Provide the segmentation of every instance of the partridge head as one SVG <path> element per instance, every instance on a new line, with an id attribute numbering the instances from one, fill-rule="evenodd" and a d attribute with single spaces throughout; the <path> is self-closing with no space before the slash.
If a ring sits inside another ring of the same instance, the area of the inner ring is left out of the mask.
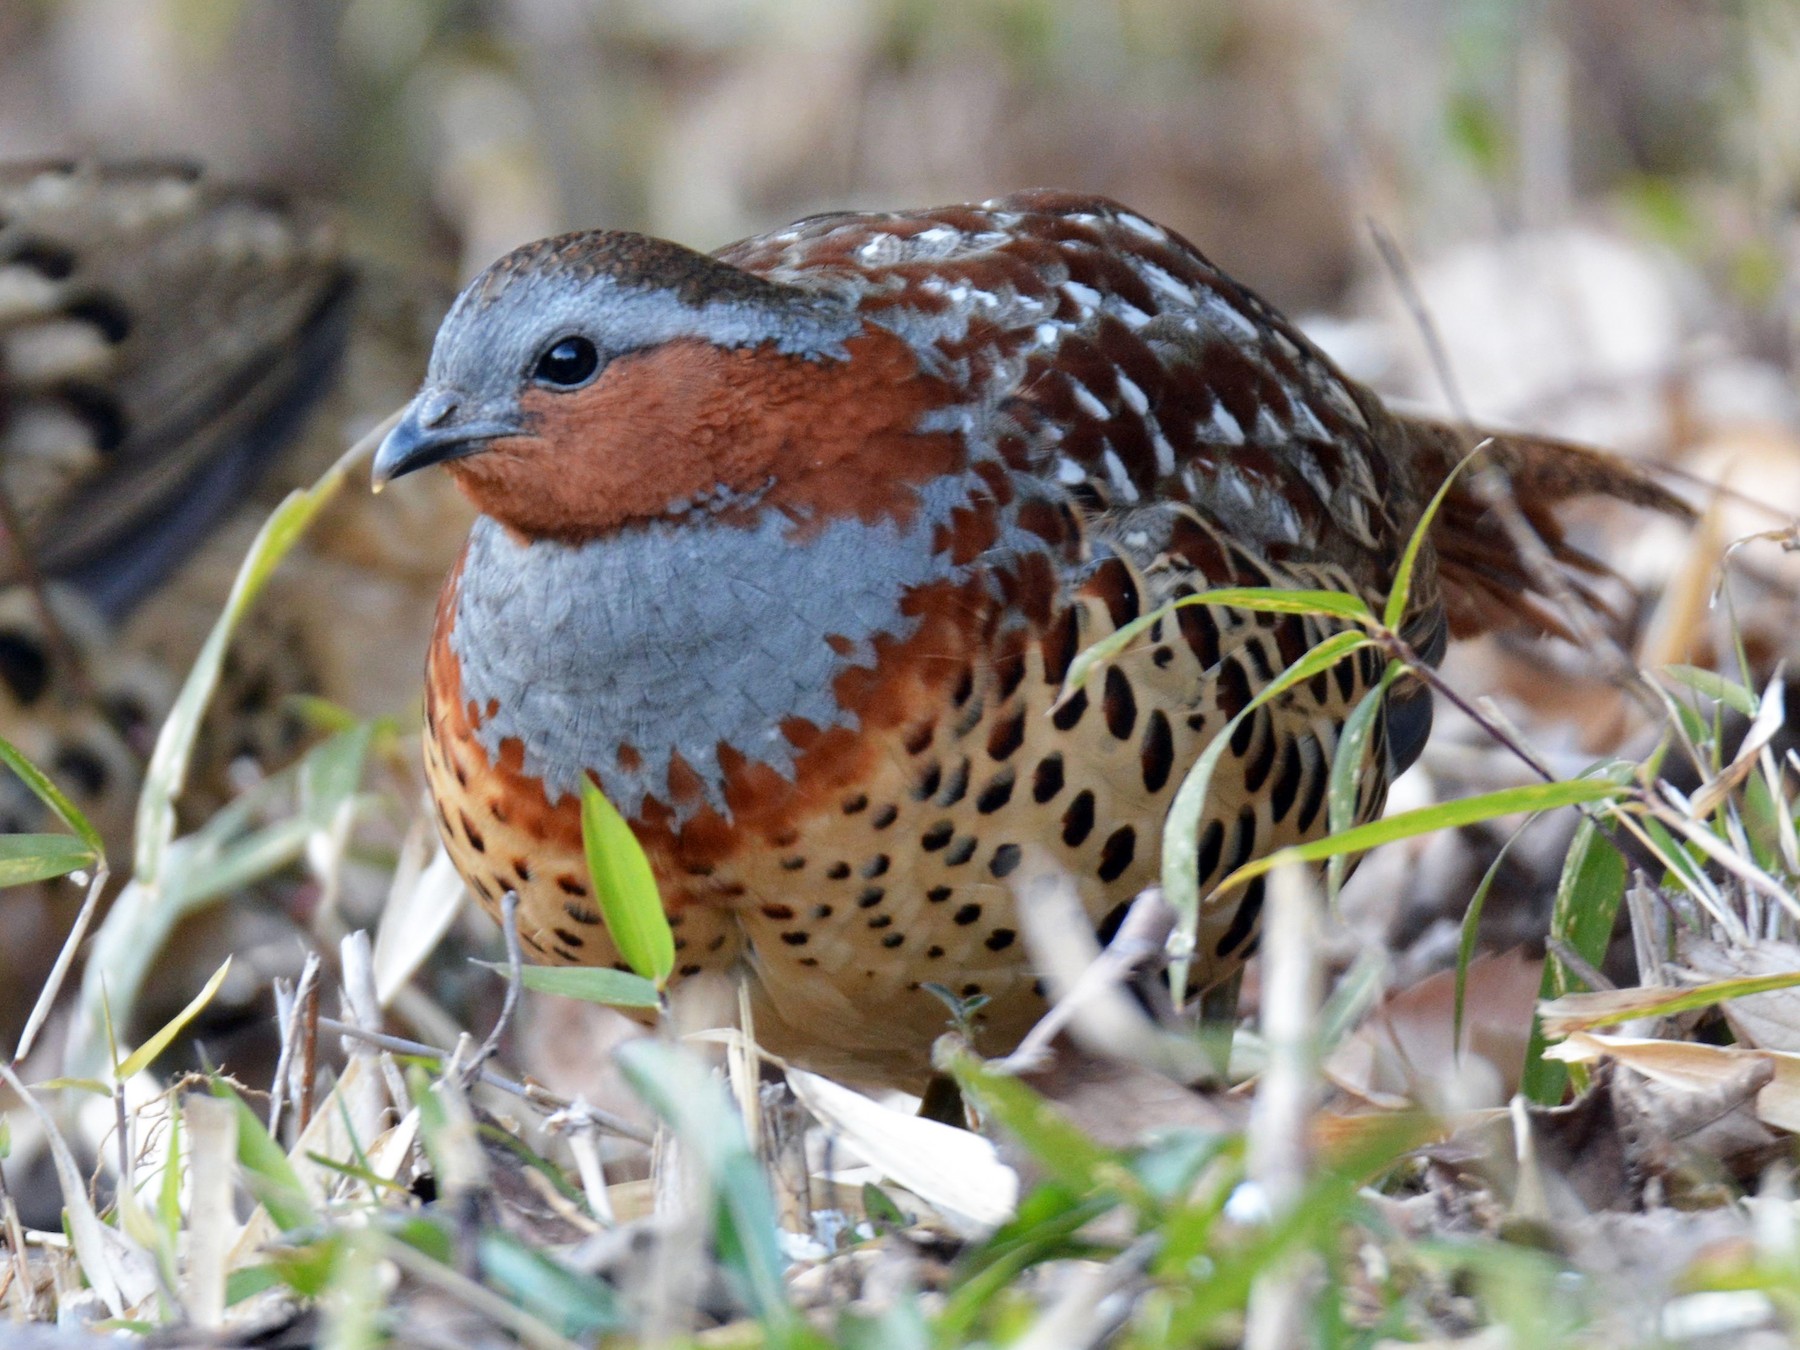
<path id="1" fill-rule="evenodd" d="M 1174 233 L 1106 199 L 1034 191 L 971 207 L 813 218 L 707 256 L 631 233 L 576 233 L 520 248 L 475 279 L 444 320 L 424 386 L 376 456 L 377 481 L 442 462 L 481 514 L 442 595 L 428 666 L 426 757 L 444 839 L 488 907 L 517 892 L 522 941 L 544 961 L 615 963 L 582 863 L 578 801 L 583 779 L 596 781 L 632 824 L 655 869 L 677 938 L 681 976 L 730 971 L 750 980 L 760 1037 L 775 1050 L 857 1079 L 916 1082 L 945 1015 L 929 984 L 988 999 L 980 1018 L 991 1049 L 1015 1040 L 1044 1007 L 1019 935 L 1017 883 L 1036 869 L 1067 873 L 1102 930 L 1158 872 L 1164 817 L 1185 771 L 1254 694 L 1332 629 L 1329 621 L 1195 604 L 1154 625 L 1082 693 L 1057 699 L 1076 652 L 1171 599 L 1234 585 L 1343 590 L 1379 604 L 1426 501 L 1463 452 L 1450 430 L 1394 416 L 1280 317 Z M 1323 793 L 1343 719 L 1381 674 L 1367 652 L 1285 692 L 1236 724 L 1200 820 L 1202 886 L 1258 854 L 1324 832 Z M 1418 565 L 1406 633 L 1433 660 L 1448 634 L 1546 619 L 1527 570 L 1470 495 L 1454 493 Z M 1628 464 L 1552 443 L 1521 441 L 1498 451 L 1527 514 L 1569 563 L 1549 508 L 1581 492 L 1673 505 Z M 1431 722 L 1422 688 L 1402 683 L 1391 694 L 1357 810 L 1379 812 L 1390 777 L 1416 756 Z M 1254 885 L 1207 912 L 1200 953 L 1208 976 L 1224 975 L 1254 949 L 1261 895 Z"/>

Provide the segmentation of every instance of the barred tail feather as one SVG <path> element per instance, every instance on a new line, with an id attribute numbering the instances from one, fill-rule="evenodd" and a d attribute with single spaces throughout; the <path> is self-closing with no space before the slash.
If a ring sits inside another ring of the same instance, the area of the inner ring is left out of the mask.
<path id="1" fill-rule="evenodd" d="M 1523 555 L 1484 494 L 1480 470 L 1485 466 L 1501 469 L 1522 517 L 1542 540 L 1572 596 L 1608 618 L 1611 612 L 1592 585 L 1591 579 L 1617 576 L 1609 567 L 1567 542 L 1556 510 L 1565 503 L 1585 497 L 1609 498 L 1682 519 L 1693 519 L 1693 509 L 1655 481 L 1643 467 L 1620 456 L 1552 439 L 1508 434 L 1494 436 L 1480 458 L 1461 473 L 1433 523 L 1432 540 L 1439 558 L 1439 574 L 1450 630 L 1457 637 L 1521 628 L 1567 637 L 1573 634 L 1542 584 L 1541 575 Z M 1429 420 L 1402 419 L 1419 482 L 1430 492 L 1450 474 L 1482 436 Z"/>

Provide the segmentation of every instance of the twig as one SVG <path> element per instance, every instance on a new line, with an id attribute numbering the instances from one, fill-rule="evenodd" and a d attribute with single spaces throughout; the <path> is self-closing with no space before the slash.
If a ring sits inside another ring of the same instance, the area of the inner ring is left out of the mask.
<path id="1" fill-rule="evenodd" d="M 616 1221 L 607 1187 L 603 1162 L 598 1145 L 598 1136 L 602 1127 L 599 1113 L 582 1098 L 578 1096 L 571 1106 L 555 1113 L 543 1121 L 546 1132 L 566 1136 L 592 1216 L 606 1227 L 612 1227 Z"/>
<path id="2" fill-rule="evenodd" d="M 26 1058 L 63 985 L 76 953 L 82 942 L 110 876 L 108 867 L 102 862 L 96 868 L 90 880 L 86 896 L 48 977 L 40 990 L 11 1061 L 15 1068 Z"/>
<path id="3" fill-rule="evenodd" d="M 327 1033 L 359 1039 L 397 1054 L 448 1062 L 453 1053 L 433 1046 L 384 1033 L 375 1032 L 327 1017 L 320 1017 L 319 1028 Z M 478 1081 L 521 1098 L 536 1106 L 565 1111 L 575 1106 L 575 1101 L 535 1084 L 521 1082 L 483 1068 L 478 1075 Z M 586 1109 L 597 1124 L 611 1133 L 645 1144 L 652 1142 L 652 1135 L 620 1117 L 588 1105 Z"/>
<path id="4" fill-rule="evenodd" d="M 522 985 L 522 949 L 517 929 L 518 894 L 509 888 L 501 899 L 501 924 L 505 938 L 508 958 L 508 978 L 501 1010 L 486 1039 L 462 1070 L 464 1085 L 470 1082 L 486 1061 L 495 1055 L 515 1013 Z"/>
<path id="5" fill-rule="evenodd" d="M 19 1291 L 16 1306 L 23 1315 L 19 1320 L 29 1321 L 36 1317 L 34 1290 L 28 1262 L 25 1255 L 25 1240 L 16 1205 L 5 1180 L 4 1166 L 0 1166 L 0 1215 L 4 1220 L 5 1235 L 11 1258 L 15 1284 Z"/>
<path id="6" fill-rule="evenodd" d="M 119 1156 L 119 1187 L 123 1193 L 133 1190 L 133 1169 L 130 1142 L 130 1130 L 126 1107 L 124 1082 L 114 1079 L 112 1095 L 115 1112 L 115 1126 Z"/>
<path id="7" fill-rule="evenodd" d="M 1478 709 L 1459 692 L 1407 642 L 1396 633 L 1381 635 L 1380 644 L 1388 656 L 1405 664 L 1414 675 L 1444 697 L 1493 740 L 1514 755 L 1546 782 L 1559 781 L 1537 754 L 1513 736 L 1508 729 Z"/>
<path id="8" fill-rule="evenodd" d="M 321 968 L 321 961 L 316 953 L 308 952 L 298 982 L 286 1000 L 285 1018 L 282 1027 L 281 1045 L 272 1083 L 268 1128 L 271 1137 L 280 1140 L 281 1117 L 286 1103 L 293 1058 L 302 1029 L 301 1009 L 316 990 Z M 277 996 L 279 1005 L 282 1001 L 282 982 L 278 981 Z"/>
<path id="9" fill-rule="evenodd" d="M 320 982 L 315 978 L 299 1007 L 301 1058 L 301 1074 L 299 1104 L 298 1130 L 303 1135 L 311 1119 L 314 1108 L 317 1065 L 317 1043 L 320 1020 Z"/>

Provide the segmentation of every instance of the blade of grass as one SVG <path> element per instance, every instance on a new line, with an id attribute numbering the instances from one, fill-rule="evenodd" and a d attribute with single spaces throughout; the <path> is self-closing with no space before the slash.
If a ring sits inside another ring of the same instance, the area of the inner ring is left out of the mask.
<path id="1" fill-rule="evenodd" d="M 1342 631 L 1321 641 L 1257 693 L 1238 714 L 1222 727 L 1186 774 L 1169 808 L 1163 836 L 1162 875 L 1165 896 L 1179 917 L 1176 933 L 1186 940 L 1174 944 L 1170 970 L 1172 997 L 1179 1008 L 1185 1001 L 1187 979 L 1200 905 L 1198 866 L 1199 822 L 1217 764 L 1228 748 L 1235 728 L 1257 708 L 1372 642 L 1369 636 L 1356 631 Z"/>
<path id="2" fill-rule="evenodd" d="M 1583 820 L 1568 851 L 1553 910 L 1551 934 L 1595 967 L 1601 964 L 1624 893 L 1627 871 L 1624 859 L 1591 819 Z M 1569 1079 L 1566 1064 L 1543 1058 L 1547 1042 L 1541 1016 L 1535 1014 L 1520 1089 L 1532 1101 L 1549 1107 L 1560 1103 Z M 1569 973 L 1553 953 L 1546 959 L 1539 1000 L 1545 1003 L 1569 991 Z"/>
<path id="3" fill-rule="evenodd" d="M 1697 667 L 1677 664 L 1663 667 L 1663 674 L 1711 699 L 1724 704 L 1747 718 L 1755 718 L 1757 711 L 1757 698 L 1754 691 L 1717 672 Z"/>
<path id="4" fill-rule="evenodd" d="M 50 779 L 8 741 L 0 737 L 0 763 L 11 769 L 44 804 L 83 841 L 97 858 L 104 859 L 104 844 L 97 830 Z"/>
<path id="5" fill-rule="evenodd" d="M 244 1173 L 247 1186 L 279 1229 L 289 1231 L 315 1223 L 317 1216 L 306 1190 L 287 1155 L 271 1137 L 256 1114 L 231 1086 L 216 1078 L 210 1085 L 213 1095 L 236 1104 L 238 1117 L 237 1138 L 237 1161 Z"/>
<path id="6" fill-rule="evenodd" d="M 1126 624 L 1082 650 L 1072 662 L 1059 697 L 1065 699 L 1084 686 L 1096 668 L 1116 658 L 1142 634 L 1184 606 L 1203 605 L 1266 612 L 1332 616 L 1364 624 L 1374 617 L 1364 600 L 1347 592 L 1318 590 L 1288 590 L 1246 587 L 1211 590 L 1174 600 Z"/>
<path id="7" fill-rule="evenodd" d="M 1560 1037 L 1575 1031 L 1604 1028 L 1647 1017 L 1665 1017 L 1737 999 L 1792 988 L 1800 984 L 1800 970 L 1783 973 L 1730 979 L 1683 987 L 1647 987 L 1566 994 L 1539 1007 L 1538 1012 L 1547 1036 Z"/>
<path id="8" fill-rule="evenodd" d="M 1389 662 L 1378 685 L 1367 692 L 1344 721 L 1333 755 L 1328 776 L 1327 799 L 1328 834 L 1337 834 L 1355 825 L 1356 806 L 1370 742 L 1390 688 L 1402 667 L 1396 662 Z M 1342 885 L 1346 868 L 1345 860 L 1341 857 L 1331 859 L 1327 874 L 1328 893 L 1334 905 Z"/>
<path id="9" fill-rule="evenodd" d="M 958 1048 L 947 1051 L 936 1067 L 948 1071 L 983 1111 L 1019 1141 L 1051 1178 L 1081 1197 L 1099 1190 L 1108 1190 L 1146 1214 L 1154 1208 L 1154 1200 L 1120 1155 L 1099 1145 L 1035 1091 L 1015 1077 L 993 1071 L 968 1050 Z"/>
<path id="10" fill-rule="evenodd" d="M 175 1017 L 145 1041 L 121 1064 L 116 1067 L 115 1076 L 120 1081 L 128 1080 L 144 1070 L 161 1055 L 181 1032 L 214 998 L 231 970 L 232 958 L 228 956 L 202 989 Z"/>
<path id="11" fill-rule="evenodd" d="M 1460 928 L 1453 1003 L 1453 1026 L 1452 1045 L 1453 1057 L 1460 1059 L 1466 1001 L 1467 973 L 1474 956 L 1481 916 L 1487 896 L 1510 850 L 1532 823 L 1528 821 L 1508 837 L 1485 872 L 1469 902 Z"/>
<path id="12" fill-rule="evenodd" d="M 1339 854 L 1360 852 L 1411 837 L 1523 813 L 1533 813 L 1562 807 L 1612 800 L 1630 793 L 1630 787 L 1608 780 L 1580 779 L 1527 785 L 1441 803 L 1390 816 L 1324 838 L 1285 848 L 1243 865 L 1219 883 L 1218 893 L 1235 889 L 1287 862 L 1320 862 Z"/>
<path id="13" fill-rule="evenodd" d="M 1464 469 L 1492 445 L 1492 438 L 1486 438 L 1470 450 L 1449 472 L 1434 494 L 1411 534 L 1397 569 L 1383 612 L 1383 625 L 1391 631 L 1398 632 L 1402 626 L 1411 597 L 1412 583 L 1418 557 L 1433 522 L 1444 501 Z"/>

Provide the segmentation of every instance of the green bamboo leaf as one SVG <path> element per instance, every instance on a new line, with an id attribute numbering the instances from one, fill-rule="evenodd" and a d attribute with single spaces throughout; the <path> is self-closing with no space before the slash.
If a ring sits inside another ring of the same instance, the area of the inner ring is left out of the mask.
<path id="1" fill-rule="evenodd" d="M 625 962 L 660 991 L 675 968 L 674 940 L 648 859 L 627 823 L 591 779 L 583 779 L 581 807 L 584 847 L 597 902 L 609 933 Z"/>
<path id="2" fill-rule="evenodd" d="M 181 1032 L 213 999 L 229 973 L 232 958 L 228 956 L 199 993 L 171 1020 L 144 1042 L 122 1063 L 117 1066 L 115 1076 L 122 1083 L 145 1069 L 161 1055 Z"/>
<path id="3" fill-rule="evenodd" d="M 1800 970 L 1776 974 L 1740 977 L 1684 987 L 1646 987 L 1567 994 L 1539 1006 L 1538 1011 L 1547 1036 L 1562 1037 L 1574 1031 L 1608 1027 L 1647 1017 L 1666 1017 L 1738 999 L 1800 986 Z"/>
<path id="4" fill-rule="evenodd" d="M 1328 774 L 1327 803 L 1328 833 L 1334 834 L 1350 829 L 1355 823 L 1356 804 L 1371 740 L 1391 685 L 1404 668 L 1399 662 L 1389 662 L 1380 682 L 1361 698 L 1342 726 Z M 1331 860 L 1328 869 L 1328 892 L 1334 903 L 1343 883 L 1347 859 L 1341 856 Z"/>
<path id="5" fill-rule="evenodd" d="M 181 1111 L 177 1109 L 169 1112 L 169 1141 L 157 1201 L 157 1214 L 171 1251 L 175 1248 L 181 1229 L 181 1158 L 182 1152 Z"/>
<path id="6" fill-rule="evenodd" d="M 662 1000 L 655 984 L 642 976 L 605 967 L 562 967 L 526 965 L 520 968 L 521 984 L 531 991 L 617 1007 L 656 1008 L 661 1006 Z M 504 975 L 509 975 L 509 967 L 502 963 L 480 961 L 476 963 Z"/>
<path id="7" fill-rule="evenodd" d="M 1755 718 L 1759 702 L 1755 692 L 1717 672 L 1692 666 L 1676 664 L 1663 667 L 1664 674 L 1710 699 L 1718 701 L 1748 718 Z"/>
<path id="8" fill-rule="evenodd" d="M 286 1154 L 269 1134 L 263 1123 L 230 1085 L 215 1078 L 210 1085 L 214 1096 L 234 1102 L 238 1111 L 237 1160 L 244 1173 L 248 1188 L 278 1227 L 286 1231 L 309 1225 L 317 1218 L 312 1202 Z"/>
<path id="9" fill-rule="evenodd" d="M 1625 860 L 1592 820 L 1582 821 L 1565 860 L 1553 909 L 1551 933 L 1593 965 L 1602 964 L 1625 888 L 1627 872 Z M 1520 1090 L 1533 1101 L 1549 1107 L 1560 1103 L 1569 1078 L 1566 1064 L 1542 1057 L 1547 1044 L 1541 1017 L 1535 1015 Z M 1539 1003 L 1551 1001 L 1570 991 L 1570 974 L 1553 953 L 1545 960 Z"/>
<path id="10" fill-rule="evenodd" d="M 92 867 L 99 861 L 99 855 L 78 836 L 58 834 L 0 835 L 0 889 L 64 876 L 74 871 Z"/>
<path id="11" fill-rule="evenodd" d="M 110 1098 L 113 1094 L 113 1087 L 97 1079 L 60 1076 L 33 1084 L 34 1090 L 43 1091 L 70 1089 Z"/>
<path id="12" fill-rule="evenodd" d="M 98 832 L 85 816 L 49 778 L 8 741 L 0 737 L 0 763 L 11 769 L 44 804 L 80 838 L 100 861 L 104 863 L 104 844 Z"/>
<path id="13" fill-rule="evenodd" d="M 1492 439 L 1488 438 L 1479 443 L 1454 466 L 1437 489 L 1411 535 L 1396 572 L 1383 613 L 1383 625 L 1391 631 L 1398 631 L 1404 620 L 1411 596 L 1412 582 L 1418 556 L 1435 517 L 1458 477 L 1471 462 L 1491 446 Z"/>
<path id="14" fill-rule="evenodd" d="M 1243 865 L 1219 883 L 1220 893 L 1242 886 L 1258 876 L 1290 862 L 1317 862 L 1344 853 L 1364 852 L 1381 845 L 1445 829 L 1451 829 L 1511 815 L 1620 798 L 1631 790 L 1625 785 L 1598 779 L 1580 779 L 1563 782 L 1533 784 L 1441 803 L 1387 817 L 1307 843 L 1290 846 Z"/>
<path id="15" fill-rule="evenodd" d="M 1362 598 L 1342 591 L 1292 590 L 1247 587 L 1214 589 L 1172 601 L 1126 624 L 1078 653 L 1065 678 L 1062 694 L 1065 698 L 1084 686 L 1096 668 L 1112 660 L 1149 629 L 1181 607 L 1203 605 L 1267 612 L 1331 616 L 1366 624 L 1373 616 Z"/>
<path id="16" fill-rule="evenodd" d="M 298 782 L 301 810 L 318 829 L 331 829 L 342 806 L 353 797 L 361 784 L 365 762 L 375 729 L 372 722 L 358 722 L 331 737 L 311 750 L 301 763 Z"/>
<path id="17" fill-rule="evenodd" d="M 1184 1004 L 1192 941 L 1199 917 L 1198 854 L 1199 823 L 1215 768 L 1228 747 L 1236 726 L 1262 705 L 1331 666 L 1372 641 L 1365 633 L 1345 630 L 1328 637 L 1299 658 L 1222 727 L 1188 771 L 1170 806 L 1163 837 L 1162 876 L 1165 896 L 1178 915 L 1178 932 L 1186 935 L 1189 951 L 1177 950 L 1170 964 L 1172 994 L 1177 1006 Z"/>

